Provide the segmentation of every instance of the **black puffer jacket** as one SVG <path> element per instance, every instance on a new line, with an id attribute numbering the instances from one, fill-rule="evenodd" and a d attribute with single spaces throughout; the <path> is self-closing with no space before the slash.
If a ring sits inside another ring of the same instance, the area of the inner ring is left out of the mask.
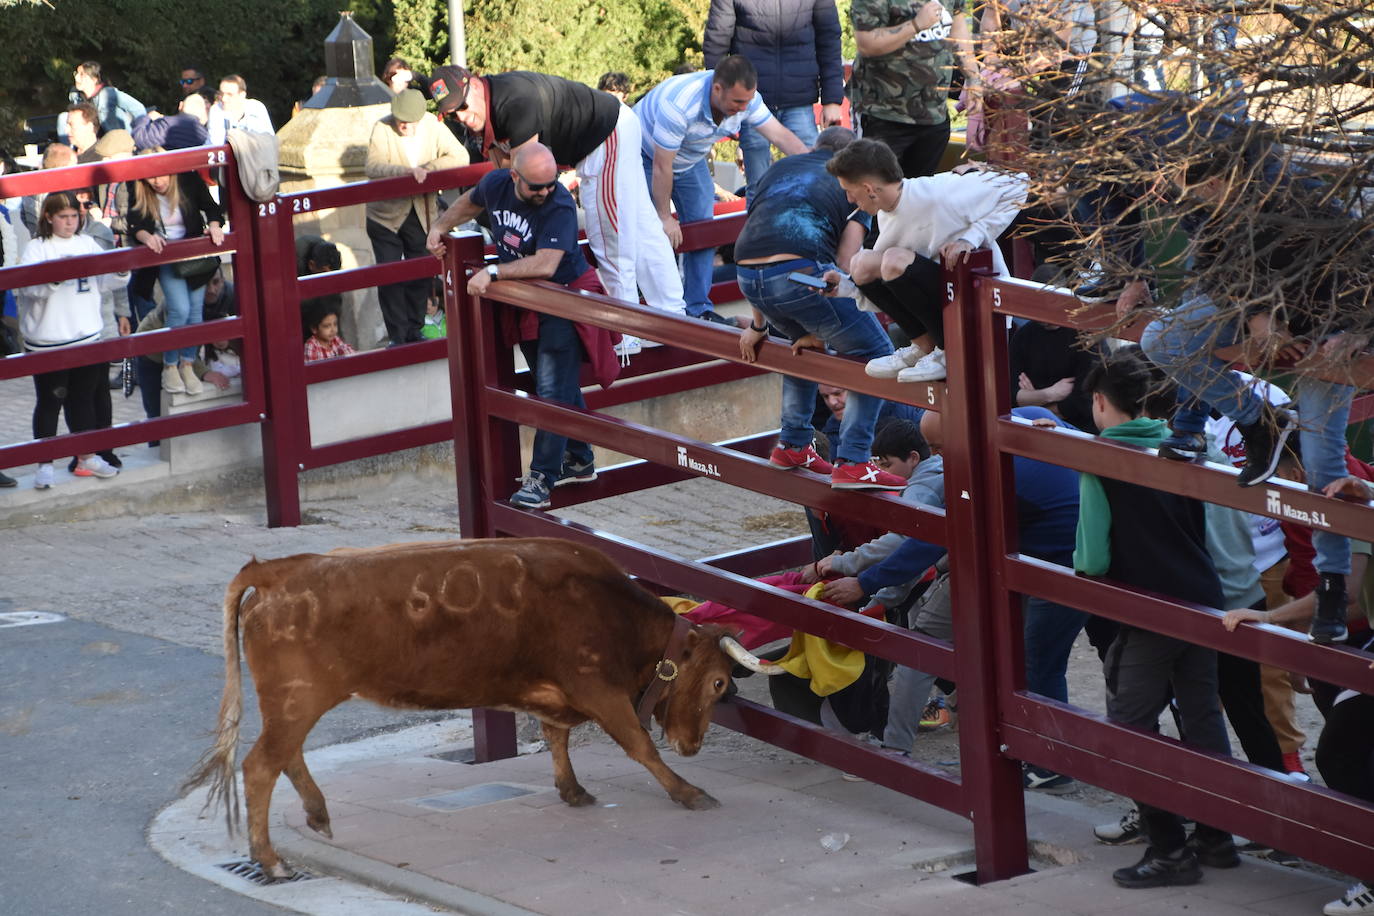
<path id="1" fill-rule="evenodd" d="M 834 0 L 712 0 L 705 28 L 703 47 L 706 68 L 713 69 L 724 55 L 740 53 L 752 62 L 759 74 L 759 91 L 770 110 L 811 105 L 819 98 L 824 104 L 840 104 L 844 96 L 840 25 Z"/>

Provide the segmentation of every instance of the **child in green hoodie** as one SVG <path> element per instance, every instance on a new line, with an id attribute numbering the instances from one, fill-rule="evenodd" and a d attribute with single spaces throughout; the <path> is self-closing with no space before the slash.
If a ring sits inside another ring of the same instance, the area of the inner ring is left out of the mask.
<path id="1" fill-rule="evenodd" d="M 1080 475 L 1080 507 L 1074 565 L 1078 572 L 1213 608 L 1224 606 L 1221 586 L 1206 547 L 1203 505 L 1193 499 L 1128 482 L 1084 473 Z M 1227 756 L 1231 753 L 1219 702 L 1215 651 L 1123 623 L 1104 660 L 1108 718 L 1123 724 L 1154 730 L 1172 694 L 1177 700 L 1186 742 Z M 1191 884 L 1201 879 L 1200 862 L 1218 868 L 1240 864 L 1230 833 L 1200 823 L 1191 838 L 1176 814 L 1139 802 L 1142 826 L 1150 845 L 1140 862 L 1112 874 L 1118 885 L 1131 888 Z M 1083 387 L 1091 393 L 1093 416 L 1103 438 L 1142 448 L 1155 448 L 1170 432 L 1165 422 L 1143 416 L 1145 402 L 1155 384 L 1150 367 L 1138 351 L 1126 350 L 1110 356 L 1088 374 Z"/>

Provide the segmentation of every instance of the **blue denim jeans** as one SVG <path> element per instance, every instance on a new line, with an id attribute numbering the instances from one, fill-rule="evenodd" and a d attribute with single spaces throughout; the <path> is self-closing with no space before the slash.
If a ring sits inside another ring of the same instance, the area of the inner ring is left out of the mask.
<path id="1" fill-rule="evenodd" d="M 1025 596 L 1023 617 L 1024 633 L 1024 656 L 1027 690 L 1064 703 L 1068 700 L 1066 670 L 1070 653 L 1078 635 L 1088 619 L 1087 613 L 1034 596 Z"/>
<path id="2" fill-rule="evenodd" d="M 756 186 L 773 162 L 770 142 L 755 129 L 746 124 L 741 126 L 738 142 L 743 158 L 746 182 L 751 186 Z M 772 109 L 773 114 L 780 124 L 790 130 L 808 147 L 813 147 L 819 134 L 812 105 Z M 726 188 L 732 192 L 738 189 Z"/>
<path id="3" fill-rule="evenodd" d="M 1179 432 L 1203 432 L 1209 406 L 1222 411 L 1238 425 L 1253 423 L 1259 418 L 1263 401 L 1213 351 L 1239 342 L 1246 332 L 1240 316 L 1219 320 L 1216 307 L 1207 296 L 1189 291 L 1179 307 L 1150 323 L 1140 340 L 1145 353 L 1185 389 L 1179 398 L 1193 397 L 1176 416 L 1172 427 Z M 1299 415 L 1303 463 L 1309 490 L 1318 491 L 1332 481 L 1345 475 L 1346 430 L 1354 388 L 1301 375 L 1293 392 Z M 1344 573 L 1351 572 L 1349 539 L 1342 535 L 1314 529 L 1315 565 L 1319 572 Z"/>
<path id="4" fill-rule="evenodd" d="M 741 291 L 779 333 L 793 341 L 811 332 L 824 341 L 829 349 L 842 355 L 870 359 L 893 353 L 891 342 L 874 315 L 860 310 L 852 299 L 826 297 L 813 289 L 788 279 L 786 274 L 795 271 L 819 276 L 829 266 L 805 259 L 768 264 L 760 268 L 738 266 L 737 275 Z M 873 435 L 882 399 L 857 392 L 850 392 L 837 441 L 831 443 L 831 457 L 850 462 L 869 461 Z M 780 443 L 797 448 L 811 442 L 815 435 L 811 424 L 818 384 L 810 380 L 783 376 Z"/>
<path id="5" fill-rule="evenodd" d="M 671 198 L 681 223 L 703 220 L 713 217 L 715 197 L 714 185 L 707 161 L 703 159 L 684 171 L 675 173 Z M 683 284 L 683 294 L 687 315 L 696 317 L 713 308 L 709 298 L 715 249 L 709 249 L 681 252 L 680 256 Z M 646 155 L 643 159 L 651 195 L 653 185 L 652 160 Z"/>
<path id="6" fill-rule="evenodd" d="M 580 408 L 586 407 L 579 382 L 581 364 L 583 360 L 583 348 L 573 322 L 560 317 L 540 314 L 538 339 L 519 344 L 535 380 L 535 395 L 553 402 Z M 590 462 L 593 456 L 591 447 L 585 443 L 538 429 L 534 439 L 530 470 L 542 473 L 548 486 L 553 486 L 561 476 L 564 453 L 568 452 L 574 462 L 580 464 Z"/>
<path id="7" fill-rule="evenodd" d="M 194 290 L 190 290 L 185 279 L 176 275 L 169 263 L 158 267 L 158 279 L 164 295 L 166 314 L 165 327 L 172 328 L 201 323 L 203 316 L 204 286 Z M 175 366 L 179 360 L 193 361 L 201 348 L 197 345 L 164 352 L 164 365 Z"/>

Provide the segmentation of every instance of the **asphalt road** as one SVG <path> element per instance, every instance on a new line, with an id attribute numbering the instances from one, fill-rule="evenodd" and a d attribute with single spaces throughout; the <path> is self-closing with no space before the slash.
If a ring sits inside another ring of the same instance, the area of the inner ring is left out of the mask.
<path id="1" fill-rule="evenodd" d="M 217 656 L 159 639 L 68 618 L 56 623 L 0 629 L 0 826 L 5 865 L 0 870 L 0 912 L 17 916 L 98 913 L 102 916 L 144 916 L 157 913 L 250 914 L 282 912 L 191 876 L 164 862 L 145 842 L 145 830 L 154 813 L 179 795 L 179 785 L 207 745 L 222 684 L 223 660 Z M 433 718 L 430 714 L 404 714 L 352 702 L 333 711 L 312 731 L 310 747 L 329 744 Z M 0 613 L 14 609 L 11 601 L 0 600 Z"/>

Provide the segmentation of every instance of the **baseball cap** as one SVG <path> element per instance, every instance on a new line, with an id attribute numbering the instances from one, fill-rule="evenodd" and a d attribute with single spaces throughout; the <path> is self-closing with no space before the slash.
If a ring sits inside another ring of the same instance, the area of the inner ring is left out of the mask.
<path id="1" fill-rule="evenodd" d="M 421 120 L 425 113 L 425 98 L 417 89 L 407 89 L 396 95 L 391 104 L 391 112 L 395 119 L 402 122 L 415 122 Z"/>
<path id="2" fill-rule="evenodd" d="M 444 66 L 438 68 L 429 76 L 428 83 L 431 97 L 436 102 L 440 115 L 458 109 L 465 103 L 472 74 L 464 68 L 457 66 Z"/>

